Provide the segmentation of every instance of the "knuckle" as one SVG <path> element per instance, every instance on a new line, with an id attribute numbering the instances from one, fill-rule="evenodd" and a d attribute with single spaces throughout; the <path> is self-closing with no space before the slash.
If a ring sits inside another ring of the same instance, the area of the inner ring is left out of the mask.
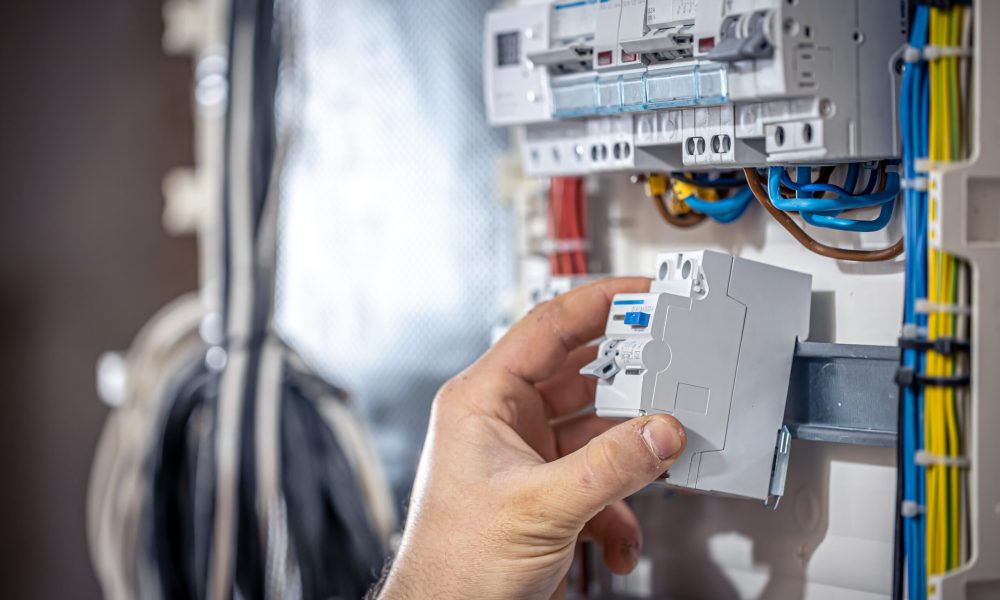
<path id="1" fill-rule="evenodd" d="M 584 448 L 584 468 L 581 472 L 579 484 L 584 489 L 594 491 L 620 487 L 625 483 L 622 474 L 622 449 L 619 443 L 613 438 L 591 440 Z"/>
<path id="2" fill-rule="evenodd" d="M 458 390 L 466 384 L 470 378 L 470 374 L 468 370 L 465 370 L 458 373 L 445 382 L 441 389 L 442 392 L 453 392 Z"/>
<path id="3" fill-rule="evenodd" d="M 559 324 L 560 317 L 564 314 L 565 310 L 566 295 L 560 295 L 539 305 L 529 314 L 537 324 L 551 330 L 555 334 L 561 339 Z"/>
<path id="4" fill-rule="evenodd" d="M 439 389 L 433 401 L 434 407 L 439 407 L 454 402 L 457 398 L 461 397 L 461 382 L 457 377 L 449 380 Z"/>
<path id="5" fill-rule="evenodd" d="M 470 387 L 476 387 L 470 385 L 476 377 L 471 368 L 459 373 L 444 383 L 439 389 L 434 400 L 435 404 L 449 404 L 458 401 L 467 396 Z"/>
<path id="6" fill-rule="evenodd" d="M 456 409 L 462 406 L 468 390 L 467 375 L 462 373 L 444 383 L 439 389 L 432 402 L 431 409 L 431 422 L 434 423 L 443 419 L 447 419 L 449 415 L 455 414 Z"/>
<path id="7" fill-rule="evenodd" d="M 563 339 L 564 335 L 559 324 L 562 317 L 566 311 L 565 302 L 566 304 L 566 296 L 559 296 L 546 303 L 547 305 L 540 314 L 545 324 L 558 339 Z"/>
<path id="8" fill-rule="evenodd" d="M 556 489 L 550 486 L 516 485 L 506 491 L 506 501 L 503 508 L 496 517 L 496 524 L 501 525 L 500 529 L 508 536 L 507 541 L 536 544 L 540 542 L 544 544 L 574 533 L 582 526 L 570 508 L 573 503 Z"/>

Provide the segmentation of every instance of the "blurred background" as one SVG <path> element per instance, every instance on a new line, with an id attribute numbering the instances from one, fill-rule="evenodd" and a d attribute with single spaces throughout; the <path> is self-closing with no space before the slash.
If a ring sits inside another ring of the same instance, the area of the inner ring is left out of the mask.
<path id="1" fill-rule="evenodd" d="M 100 598 L 88 556 L 85 535 L 85 496 L 94 450 L 107 411 L 95 393 L 95 368 L 101 352 L 127 347 L 143 323 L 166 302 L 198 286 L 198 260 L 194 236 L 169 236 L 164 230 L 161 184 L 168 168 L 192 163 L 192 61 L 164 54 L 161 41 L 164 28 L 161 3 L 120 0 L 73 2 L 39 0 L 4 4 L 0 9 L 0 61 L 3 85 L 0 115 L 0 304 L 3 416 L 0 420 L 0 474 L 4 483 L 0 499 L 0 596 L 11 598 Z"/>
<path id="2" fill-rule="evenodd" d="M 239 493 L 233 535 L 217 544 L 232 551 L 232 572 L 221 576 L 252 598 L 266 585 L 271 597 L 361 597 L 389 554 L 406 504 L 433 394 L 442 382 L 474 360 L 523 308 L 561 291 L 550 282 L 550 187 L 520 171 L 516 137 L 487 124 L 482 93 L 483 22 L 494 0 L 233 0 L 59 2 L 39 0 L 0 7 L 0 62 L 4 84 L 0 114 L 0 316 L 5 412 L 0 422 L 0 546 L 0 596 L 14 598 L 97 598 L 112 588 L 122 597 L 206 597 L 219 480 Z M 854 490 L 867 485 L 872 515 L 892 515 L 893 452 L 828 444 L 796 448 L 790 478 L 817 507 L 807 524 L 785 518 L 798 504 L 771 511 L 755 504 L 653 491 L 633 500 L 650 540 L 687 536 L 684 548 L 652 543 L 638 582 L 715 598 L 737 594 L 708 555 L 712 538 L 734 550 L 727 574 L 749 574 L 765 598 L 789 573 L 785 597 L 800 597 L 809 555 L 829 540 L 875 545 L 878 557 L 855 575 L 887 595 L 892 519 L 882 517 L 839 536 L 836 522 L 854 523 Z M 900 269 L 853 271 L 808 254 L 753 205 L 737 227 L 714 224 L 684 232 L 663 225 L 641 188 L 621 177 L 590 177 L 584 229 L 592 229 L 586 273 L 645 273 L 659 250 L 714 248 L 812 272 L 832 312 L 834 291 L 890 316 L 831 320 L 830 327 L 814 327 L 813 341 L 888 344 L 896 340 Z M 175 299 L 195 290 L 177 327 L 175 345 L 146 397 L 119 381 L 99 397 L 97 365 L 106 352 L 128 350 L 144 325 Z M 594 551 L 577 554 L 582 591 L 630 594 L 638 584 L 599 571 Z M 215 436 L 227 426 L 272 446 L 240 445 L 227 478 L 216 476 Z M 241 294 L 253 304 L 248 331 L 232 329 L 230 303 Z M 223 417 L 220 399 L 232 372 L 243 403 Z M 236 251 L 251 265 L 250 285 L 230 281 Z M 250 208 L 251 245 L 239 249 L 240 211 Z M 832 484 L 833 464 L 856 465 L 846 484 Z M 231 48 L 229 4 L 246 45 Z M 229 116 L 253 134 L 237 140 L 223 125 Z M 268 371 L 268 351 L 281 358 L 276 374 Z M 838 571 L 837 555 L 815 566 Z M 281 429 L 293 420 L 309 432 Z"/>
<path id="3" fill-rule="evenodd" d="M 207 313 L 199 336 L 222 353 L 198 354 L 213 374 L 226 368 L 226 353 L 243 348 L 240 336 L 216 331 L 231 294 L 220 220 L 221 194 L 235 207 L 222 158 L 228 150 L 223 121 L 232 81 L 227 80 L 228 3 L 211 0 L 139 3 L 110 0 L 83 5 L 42 2 L 3 7 L 3 105 L 2 118 L 3 218 L 0 317 L 3 321 L 4 395 L 10 408 L 1 423 L 4 533 L 0 593 L 10 598 L 100 597 L 90 554 L 101 547 L 105 581 L 137 576 L 131 591 L 142 588 L 149 564 L 158 569 L 168 598 L 182 579 L 200 596 L 207 566 L 187 544 L 186 496 L 212 500 L 214 489 L 172 472 L 158 436 L 177 404 L 167 387 L 138 430 L 134 420 L 105 429 L 104 455 L 133 459 L 133 468 L 95 458 L 109 400 L 137 406 L 124 387 L 123 353 L 110 371 L 111 391 L 98 397 L 97 365 L 106 352 L 127 350 L 144 324 L 175 298 L 200 289 Z M 380 529 L 356 585 L 367 586 L 383 559 L 388 536 L 405 507 L 431 400 L 438 386 L 489 346 L 491 331 L 505 316 L 504 294 L 512 287 L 515 273 L 511 208 L 495 200 L 496 170 L 506 149 L 506 134 L 487 125 L 483 110 L 480 52 L 483 18 L 492 1 L 447 0 L 429 6 L 389 1 L 334 3 L 308 1 L 280 3 L 237 1 L 234 9 L 282 61 L 273 83 L 274 146 L 265 145 L 262 164 L 281 164 L 281 176 L 265 194 L 274 239 L 254 242 L 274 252 L 270 338 L 288 345 L 289 390 L 302 392 L 302 374 L 314 373 L 351 395 L 350 404 L 368 425 L 378 466 L 358 470 Z M 264 570 L 255 561 L 275 546 L 270 540 L 260 553 L 240 537 L 236 578 Z M 340 392 L 303 385 L 320 412 L 336 409 Z M 358 460 L 357 433 L 335 431 L 350 460 Z M 212 385 L 194 402 L 220 423 Z M 299 547 L 298 559 L 339 556 L 333 549 Z M 253 71 L 258 82 L 267 78 L 271 64 L 255 51 Z M 205 366 L 162 366 L 198 380 Z M 197 436 L 201 411 L 184 424 L 188 436 Z M 365 61 L 337 60 L 357 47 L 365 50 Z M 158 489 L 161 466 L 178 479 Z M 323 474 L 300 475 L 297 483 L 321 481 Z M 125 481 L 101 478 L 125 470 Z M 267 123 L 254 122 L 254 132 L 268 132 Z M 137 496 L 145 509 L 129 513 Z M 173 505 L 161 507 L 164 489 Z"/>

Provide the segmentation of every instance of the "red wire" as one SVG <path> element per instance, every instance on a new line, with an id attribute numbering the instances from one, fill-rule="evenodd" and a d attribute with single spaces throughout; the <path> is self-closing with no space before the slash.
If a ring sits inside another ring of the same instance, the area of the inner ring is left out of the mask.
<path id="1" fill-rule="evenodd" d="M 548 231 L 550 240 L 555 240 L 557 236 L 557 221 L 555 199 L 555 180 L 551 179 L 548 193 Z M 558 260 L 554 251 L 550 251 L 549 257 L 550 265 L 550 271 L 552 275 L 557 275 L 559 270 Z"/>
<path id="2" fill-rule="evenodd" d="M 583 178 L 575 178 L 574 183 L 574 194 L 573 199 L 575 218 L 574 220 L 575 226 L 576 239 L 582 242 L 586 237 L 586 192 Z M 582 248 L 578 248 L 574 253 L 574 259 L 576 263 L 576 269 L 577 273 L 583 275 L 587 273 L 586 257 Z"/>
<path id="3" fill-rule="evenodd" d="M 553 244 L 553 248 L 550 252 L 550 266 L 552 275 L 559 275 L 563 274 L 561 255 L 554 247 L 562 237 L 562 214 L 563 210 L 561 192 L 562 184 L 560 178 L 553 177 L 550 181 L 548 197 L 549 211 L 549 237 Z"/>
<path id="4" fill-rule="evenodd" d="M 554 177 L 550 179 L 549 195 L 549 234 L 554 246 L 571 241 L 581 242 L 585 239 L 586 223 L 586 199 L 583 179 L 578 177 Z M 553 250 L 550 256 L 550 268 L 553 275 L 587 274 L 586 255 L 580 247 L 570 250 Z"/>
<path id="5" fill-rule="evenodd" d="M 574 208 L 572 201 L 572 178 L 560 178 L 560 184 L 561 205 L 560 218 L 560 222 L 561 230 L 559 238 L 561 242 L 573 239 L 573 232 L 572 228 L 575 221 Z M 566 275 L 570 275 L 575 273 L 572 253 L 564 249 L 560 255 L 562 266 L 562 274 Z"/>
<path id="6" fill-rule="evenodd" d="M 566 219 L 566 238 L 578 242 L 582 242 L 583 236 L 583 229 L 581 223 L 581 198 L 582 178 L 570 178 L 568 182 L 567 191 L 565 199 L 570 217 Z M 578 247 L 570 251 L 572 270 L 573 274 L 584 274 L 586 270 L 586 263 L 581 249 Z"/>

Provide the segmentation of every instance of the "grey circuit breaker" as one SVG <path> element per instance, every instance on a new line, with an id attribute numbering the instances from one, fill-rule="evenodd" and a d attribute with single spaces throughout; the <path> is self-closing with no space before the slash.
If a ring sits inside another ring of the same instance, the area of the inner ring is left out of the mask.
<path id="1" fill-rule="evenodd" d="M 655 277 L 648 293 L 615 295 L 597 359 L 580 371 L 598 379 L 596 406 L 598 416 L 623 419 L 658 413 L 673 414 L 687 429 L 687 448 L 663 481 L 666 485 L 713 493 L 759 499 L 774 506 L 783 492 L 790 437 L 782 424 L 796 340 L 808 337 L 812 276 L 716 252 L 701 251 L 658 255 Z"/>
<path id="2" fill-rule="evenodd" d="M 895 119 L 906 29 L 905 3 L 892 0 L 551 0 L 500 6 L 488 14 L 484 30 L 484 93 L 488 118 L 493 125 L 523 126 L 522 163 L 529 176 L 581 175 L 602 172 L 647 172 L 726 169 L 784 164 L 825 164 L 893 158 L 899 155 L 899 130 Z"/>

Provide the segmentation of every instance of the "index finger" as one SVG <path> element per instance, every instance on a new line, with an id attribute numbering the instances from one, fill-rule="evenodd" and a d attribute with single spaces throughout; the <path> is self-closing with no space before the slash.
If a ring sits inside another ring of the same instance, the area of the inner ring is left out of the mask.
<path id="1" fill-rule="evenodd" d="M 604 331 L 613 297 L 619 293 L 640 293 L 649 290 L 650 279 L 642 277 L 623 277 L 606 279 L 585 285 L 538 306 L 515 325 L 482 359 L 482 363 L 499 368 L 530 383 L 537 383 L 554 375 L 572 350 L 600 336 Z"/>

